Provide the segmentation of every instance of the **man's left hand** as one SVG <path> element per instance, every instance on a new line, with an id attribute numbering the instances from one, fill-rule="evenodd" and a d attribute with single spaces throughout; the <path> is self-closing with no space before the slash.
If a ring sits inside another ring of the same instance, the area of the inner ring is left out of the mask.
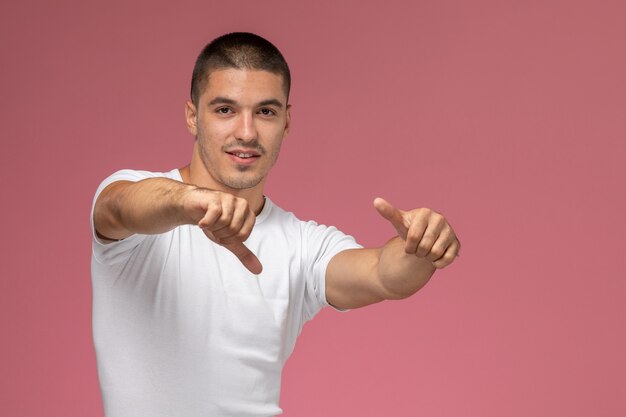
<path id="1" fill-rule="evenodd" d="M 442 215 L 428 208 L 421 208 L 405 211 L 396 208 L 382 198 L 376 198 L 373 205 L 379 213 L 392 224 L 400 236 L 405 242 L 405 252 L 431 261 L 436 268 L 441 269 L 452 263 L 459 254 L 461 245 L 452 228 Z"/>

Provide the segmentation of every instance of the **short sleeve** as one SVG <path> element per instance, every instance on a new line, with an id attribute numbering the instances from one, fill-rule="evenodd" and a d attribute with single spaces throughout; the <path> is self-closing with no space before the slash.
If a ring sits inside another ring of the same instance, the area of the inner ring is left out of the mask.
<path id="1" fill-rule="evenodd" d="M 335 255 L 345 250 L 350 249 L 363 248 L 355 240 L 352 236 L 347 235 L 332 226 L 319 225 L 313 221 L 305 222 L 303 227 L 304 249 L 305 288 L 304 315 L 305 321 L 308 321 L 324 307 L 331 306 L 326 299 L 326 272 L 328 264 Z"/>
<path id="2" fill-rule="evenodd" d="M 94 210 L 97 199 L 102 191 L 109 185 L 117 181 L 131 181 L 136 182 L 147 178 L 154 177 L 154 173 L 144 171 L 140 171 L 125 169 L 114 173 L 101 182 L 93 198 L 90 219 L 92 238 L 92 254 L 95 260 L 102 264 L 113 264 L 122 261 L 127 258 L 133 248 L 140 244 L 146 235 L 135 234 L 119 241 L 112 242 L 103 240 L 98 237 L 95 229 L 94 220 Z"/>

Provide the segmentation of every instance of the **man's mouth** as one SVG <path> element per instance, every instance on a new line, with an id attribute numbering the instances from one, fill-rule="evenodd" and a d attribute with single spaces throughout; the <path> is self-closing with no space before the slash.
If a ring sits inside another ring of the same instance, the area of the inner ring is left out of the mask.
<path id="1" fill-rule="evenodd" d="M 251 150 L 234 149 L 236 150 L 226 151 L 226 152 L 235 163 L 239 164 L 243 164 L 245 165 L 254 163 L 260 156 L 258 152 Z"/>
<path id="2" fill-rule="evenodd" d="M 236 152 L 228 152 L 229 154 L 245 159 L 253 157 L 258 156 L 258 155 L 250 153 Z"/>

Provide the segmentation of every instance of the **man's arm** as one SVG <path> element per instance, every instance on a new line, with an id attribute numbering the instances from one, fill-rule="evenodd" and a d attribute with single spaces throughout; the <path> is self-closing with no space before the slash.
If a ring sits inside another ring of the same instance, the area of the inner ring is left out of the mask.
<path id="1" fill-rule="evenodd" d="M 397 209 L 382 199 L 376 199 L 374 205 L 381 215 L 393 224 L 399 235 L 391 239 L 382 248 L 370 249 L 354 249 L 341 252 L 330 261 L 326 273 L 326 296 L 329 303 L 338 308 L 347 309 L 357 308 L 388 299 L 403 299 L 415 293 L 426 284 L 435 271 L 452 263 L 458 254 L 461 245 L 454 232 L 444 217 L 429 209 L 419 209 L 404 211 Z"/>
<path id="2" fill-rule="evenodd" d="M 94 208 L 94 226 L 97 234 L 106 240 L 120 240 L 135 234 L 157 234 L 166 232 L 178 226 L 186 224 L 195 224 L 202 228 L 207 237 L 228 249 L 236 255 L 248 270 L 256 274 L 261 273 L 262 267 L 258 259 L 243 243 L 251 233 L 256 218 L 246 200 L 227 193 L 202 188 L 165 178 L 149 178 L 138 182 L 126 181 L 117 181 L 106 187 L 99 195 Z"/>

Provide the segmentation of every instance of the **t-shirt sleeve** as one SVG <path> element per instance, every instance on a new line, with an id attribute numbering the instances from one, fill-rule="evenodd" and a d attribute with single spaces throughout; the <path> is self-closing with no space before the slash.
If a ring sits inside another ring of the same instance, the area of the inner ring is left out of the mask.
<path id="1" fill-rule="evenodd" d="M 136 182 L 154 176 L 154 174 L 146 171 L 138 171 L 126 169 L 114 173 L 101 182 L 97 190 L 93 199 L 90 218 L 92 237 L 92 254 L 95 260 L 103 264 L 113 264 L 122 261 L 128 257 L 133 249 L 138 246 L 147 235 L 135 234 L 121 240 L 112 242 L 105 240 L 99 238 L 96 232 L 94 222 L 94 210 L 97 199 L 101 192 L 109 185 L 117 181 L 131 181 Z"/>
<path id="2" fill-rule="evenodd" d="M 355 240 L 352 236 L 347 235 L 332 226 L 319 225 L 312 221 L 304 223 L 304 236 L 305 242 L 304 246 L 305 266 L 305 286 L 304 315 L 305 321 L 308 321 L 324 307 L 329 306 L 334 307 L 328 303 L 325 292 L 326 286 L 326 272 L 328 264 L 333 257 L 341 251 L 349 249 L 362 248 Z"/>

